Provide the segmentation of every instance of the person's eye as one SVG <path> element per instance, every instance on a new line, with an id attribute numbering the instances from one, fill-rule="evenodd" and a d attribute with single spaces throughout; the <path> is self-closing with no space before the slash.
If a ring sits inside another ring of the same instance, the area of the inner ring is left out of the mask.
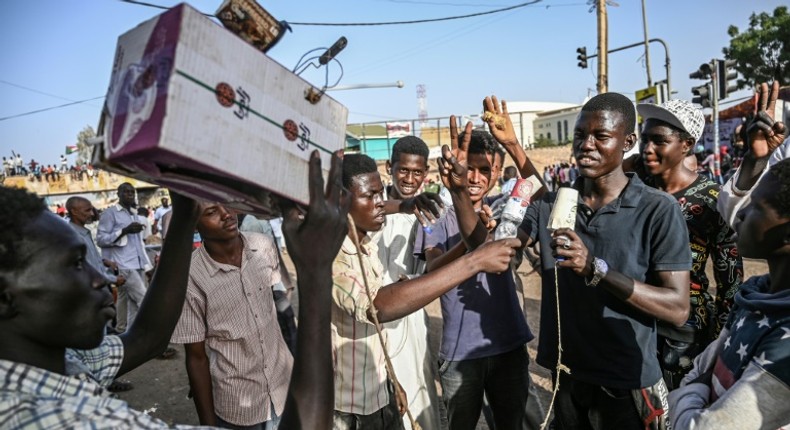
<path id="1" fill-rule="evenodd" d="M 84 259 L 83 257 L 79 257 L 75 262 L 75 268 L 79 270 L 82 270 L 84 267 Z"/>

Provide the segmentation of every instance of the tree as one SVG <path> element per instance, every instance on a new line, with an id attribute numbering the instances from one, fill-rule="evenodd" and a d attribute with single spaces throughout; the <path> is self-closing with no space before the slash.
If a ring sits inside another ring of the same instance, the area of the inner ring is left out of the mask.
<path id="1" fill-rule="evenodd" d="M 78 133 L 77 140 L 77 156 L 76 165 L 83 165 L 88 164 L 91 162 L 93 147 L 88 143 L 88 139 L 95 137 L 96 133 L 92 127 L 88 125 L 83 128 L 83 130 Z"/>
<path id="2" fill-rule="evenodd" d="M 749 19 L 749 29 L 741 33 L 737 27 L 732 24 L 728 29 L 728 34 L 731 38 L 730 45 L 722 50 L 726 58 L 737 60 L 735 68 L 743 78 L 737 81 L 738 88 L 753 87 L 762 82 L 778 81 L 783 85 L 790 84 L 790 15 L 786 6 L 779 6 L 773 11 L 773 15 L 763 12 L 759 14 L 753 13 Z"/>

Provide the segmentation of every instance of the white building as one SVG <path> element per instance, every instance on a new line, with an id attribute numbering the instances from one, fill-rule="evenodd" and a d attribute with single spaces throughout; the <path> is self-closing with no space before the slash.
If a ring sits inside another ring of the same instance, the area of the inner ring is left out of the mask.
<path id="1" fill-rule="evenodd" d="M 573 131 L 577 117 L 582 107 L 581 105 L 571 105 L 571 106 L 558 109 L 541 112 L 537 114 L 533 124 L 535 139 L 547 139 L 556 144 L 570 143 L 573 139 Z"/>
<path id="2" fill-rule="evenodd" d="M 508 102 L 507 105 L 515 131 L 524 148 L 533 148 L 539 133 L 535 128 L 535 122 L 541 112 L 560 110 L 577 106 L 571 103 L 553 102 Z"/>

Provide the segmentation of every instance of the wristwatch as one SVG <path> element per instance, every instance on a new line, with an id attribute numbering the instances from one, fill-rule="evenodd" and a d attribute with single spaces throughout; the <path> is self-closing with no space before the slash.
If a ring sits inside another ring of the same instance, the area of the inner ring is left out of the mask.
<path id="1" fill-rule="evenodd" d="M 594 271 L 592 279 L 589 282 L 585 280 L 587 286 L 595 287 L 606 275 L 608 271 L 608 265 L 605 261 L 601 259 L 596 257 L 593 261 L 593 269 Z"/>

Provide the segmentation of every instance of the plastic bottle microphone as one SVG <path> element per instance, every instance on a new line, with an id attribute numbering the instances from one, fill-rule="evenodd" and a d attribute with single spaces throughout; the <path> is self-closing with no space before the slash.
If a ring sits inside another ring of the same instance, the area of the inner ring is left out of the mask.
<path id="1" fill-rule="evenodd" d="M 565 228 L 574 229 L 575 226 L 579 192 L 575 188 L 561 187 L 558 191 L 549 219 L 547 228 L 551 232 L 561 228 Z M 566 236 L 560 236 L 569 243 L 571 239 Z M 559 256 L 555 259 L 558 261 L 564 261 L 564 257 Z"/>
<path id="2" fill-rule="evenodd" d="M 494 238 L 496 240 L 507 238 L 513 238 L 517 237 L 517 231 L 525 216 L 527 207 L 533 194 L 540 189 L 540 182 L 534 175 L 526 179 L 518 179 L 507 201 L 504 205 L 498 225 L 495 231 Z"/>

